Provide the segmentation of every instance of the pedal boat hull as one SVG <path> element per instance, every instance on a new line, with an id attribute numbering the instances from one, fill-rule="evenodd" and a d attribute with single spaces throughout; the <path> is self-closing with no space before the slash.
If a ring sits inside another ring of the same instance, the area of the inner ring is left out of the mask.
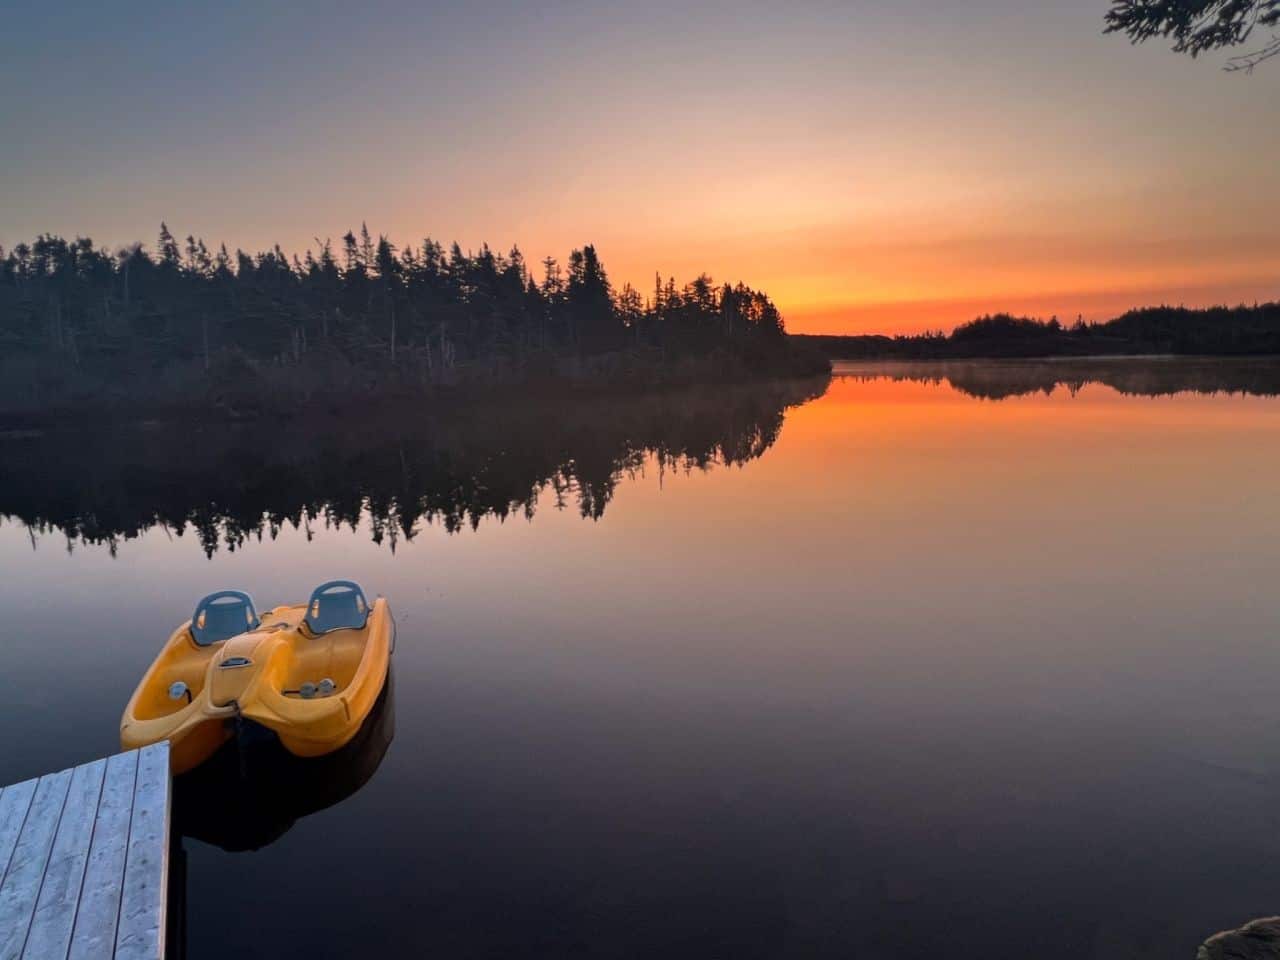
<path id="1" fill-rule="evenodd" d="M 190 620 L 175 630 L 142 679 L 126 707 L 121 722 L 121 748 L 132 749 L 167 739 L 171 745 L 171 768 L 176 775 L 198 766 L 236 733 L 241 719 L 253 720 L 274 732 L 287 750 L 300 757 L 314 757 L 337 751 L 355 736 L 385 686 L 395 626 L 385 598 L 373 600 L 364 626 L 315 633 L 306 621 L 307 604 L 275 607 L 263 615 L 255 628 L 205 647 L 197 644 Z M 334 690 L 326 695 L 301 696 L 305 683 L 314 685 L 326 678 L 333 681 Z M 175 698 L 170 691 L 180 682 L 187 694 Z"/>

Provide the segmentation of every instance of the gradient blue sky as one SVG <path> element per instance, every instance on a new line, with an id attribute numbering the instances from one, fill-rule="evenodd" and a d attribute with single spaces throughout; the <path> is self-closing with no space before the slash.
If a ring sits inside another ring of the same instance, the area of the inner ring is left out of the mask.
<path id="1" fill-rule="evenodd" d="M 20 3 L 7 7 L 0 47 L 0 243 L 8 245 L 47 230 L 116 244 L 153 237 L 162 218 L 177 232 L 254 250 L 276 242 L 299 250 L 365 221 L 400 244 L 431 237 L 505 248 L 517 241 L 532 259 L 594 241 L 615 279 L 649 289 L 655 269 L 685 279 L 700 271 L 766 288 L 797 330 L 912 329 L 949 324 L 989 308 L 1100 317 L 1135 303 L 1239 301 L 1280 296 L 1280 196 L 1274 176 L 1280 149 L 1280 62 L 1247 77 L 1221 73 L 1222 56 L 1192 61 L 1155 42 L 1139 48 L 1100 33 L 1106 0 L 977 0 L 963 5 L 919 2 L 634 4 L 223 3 L 219 5 Z"/>

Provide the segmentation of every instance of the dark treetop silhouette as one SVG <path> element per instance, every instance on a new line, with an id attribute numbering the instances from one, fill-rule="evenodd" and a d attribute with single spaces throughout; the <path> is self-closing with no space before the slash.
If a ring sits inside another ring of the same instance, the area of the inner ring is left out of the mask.
<path id="1" fill-rule="evenodd" d="M 1106 16 L 1107 32 L 1124 32 L 1135 44 L 1159 36 L 1173 38 L 1175 51 L 1196 55 L 1214 49 L 1238 46 L 1248 41 L 1257 28 L 1275 28 L 1280 22 L 1280 0 L 1114 0 Z M 1229 70 L 1250 70 L 1259 63 L 1280 53 L 1280 36 L 1273 36 L 1255 50 L 1231 59 L 1225 67 Z"/>
<path id="2" fill-rule="evenodd" d="M 1080 319 L 1067 328 L 1055 318 L 1047 321 L 1005 315 L 985 316 L 957 327 L 949 336 L 940 332 L 898 337 L 875 335 L 797 337 L 836 359 L 935 359 L 1165 354 L 1223 355 L 1280 355 L 1280 302 L 1244 307 L 1220 307 L 1198 310 L 1176 307 L 1159 307 L 1134 310 L 1105 323 L 1087 323 Z"/>
<path id="3" fill-rule="evenodd" d="M 366 229 L 344 236 L 336 253 L 327 240 L 300 260 L 276 248 L 256 255 L 210 250 L 194 236 L 179 242 L 163 224 L 155 256 L 138 244 L 111 254 L 84 238 L 69 241 L 47 234 L 0 257 L 0 415 L 127 407 L 154 415 L 165 411 L 246 414 L 420 394 L 445 387 L 558 379 L 656 382 L 703 378 L 736 379 L 823 371 L 826 363 L 788 340 L 780 313 L 765 294 L 740 284 L 717 286 L 704 274 L 681 288 L 660 278 L 647 298 L 628 284 L 615 291 L 592 245 L 571 252 L 566 270 L 549 257 L 536 280 L 519 250 L 465 254 L 456 243 L 447 252 L 434 240 L 398 252 L 384 236 L 375 241 Z"/>

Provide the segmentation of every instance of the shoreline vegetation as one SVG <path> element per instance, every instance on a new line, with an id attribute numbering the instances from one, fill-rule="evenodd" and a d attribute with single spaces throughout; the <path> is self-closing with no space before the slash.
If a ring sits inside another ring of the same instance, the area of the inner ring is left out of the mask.
<path id="1" fill-rule="evenodd" d="M 1087 323 L 1081 317 L 1068 327 L 1055 317 L 1047 321 L 1001 314 L 984 316 L 956 327 L 948 336 L 940 331 L 913 335 L 793 335 L 832 360 L 924 360 L 1177 355 L 1196 356 L 1243 356 L 1280 355 L 1280 302 L 1199 309 L 1164 306 L 1131 310 L 1107 322 Z"/>
<path id="2" fill-rule="evenodd" d="M 704 274 L 681 287 L 658 276 L 647 295 L 628 284 L 616 290 L 591 244 L 572 251 L 564 267 L 550 256 L 532 269 L 516 246 L 505 255 L 484 246 L 468 254 L 430 239 L 399 251 L 385 236 L 375 240 L 365 226 L 298 258 L 276 247 L 258 254 L 212 250 L 194 236 L 181 242 L 162 224 L 155 254 L 139 243 L 111 252 L 82 237 L 71 241 L 48 234 L 0 253 L 0 419 L 12 423 L 118 415 L 165 419 L 251 419 L 266 415 L 346 412 L 363 407 L 498 393 L 630 390 L 703 381 L 732 382 L 826 374 L 831 365 L 819 351 L 787 335 L 781 314 L 766 294 L 742 284 L 717 284 Z"/>

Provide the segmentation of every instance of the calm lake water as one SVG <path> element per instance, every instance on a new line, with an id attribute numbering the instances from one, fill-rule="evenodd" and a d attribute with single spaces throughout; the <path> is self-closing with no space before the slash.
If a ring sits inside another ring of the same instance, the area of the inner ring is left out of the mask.
<path id="1" fill-rule="evenodd" d="M 304 598 L 316 582 L 347 576 L 390 598 L 400 626 L 394 669 L 394 740 L 378 745 L 337 803 L 308 781 L 257 841 L 226 840 L 189 815 L 185 849 L 185 956 L 1084 958 L 1191 958 L 1201 938 L 1280 907 L 1280 502 L 1280 365 L 1097 361 L 1085 363 L 838 367 L 832 381 L 750 392 L 701 389 L 661 400 L 590 402 L 589 409 L 497 411 L 405 427 L 222 428 L 173 434 L 160 427 L 0 440 L 0 782 L 11 782 L 114 751 L 121 709 L 151 658 L 201 594 L 226 586 L 250 590 L 261 607 Z"/>

